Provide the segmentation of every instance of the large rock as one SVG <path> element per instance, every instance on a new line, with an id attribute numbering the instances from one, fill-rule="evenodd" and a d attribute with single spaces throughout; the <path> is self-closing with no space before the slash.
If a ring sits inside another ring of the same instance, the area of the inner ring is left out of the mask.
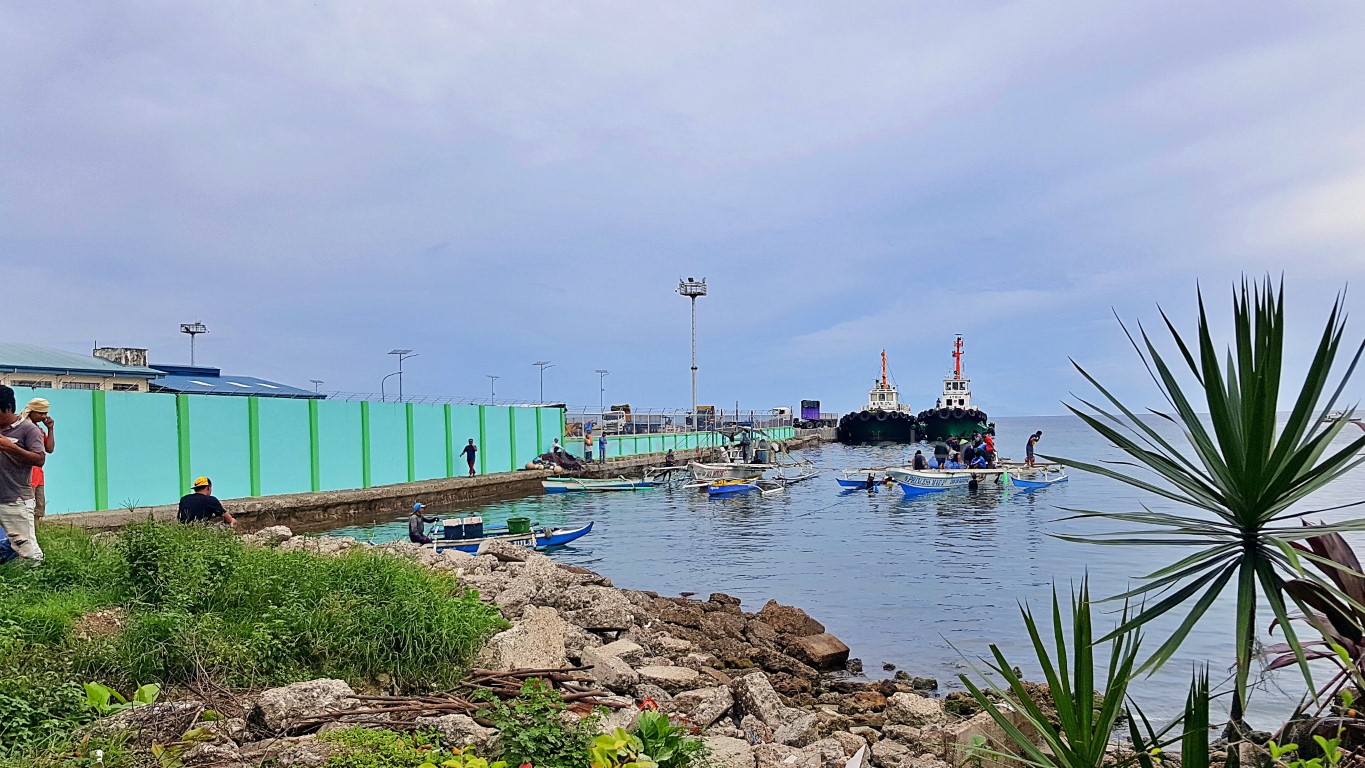
<path id="1" fill-rule="evenodd" d="M 251 766 L 267 765 L 277 768 L 321 768 L 329 758 L 340 750 L 335 744 L 317 739 L 314 735 L 307 736 L 264 740 L 245 745 L 240 750 L 241 757 Z"/>
<path id="2" fill-rule="evenodd" d="M 255 532 L 241 537 L 244 543 L 262 546 L 276 546 L 292 538 L 293 534 L 289 527 L 281 525 L 267 527 Z"/>
<path id="3" fill-rule="evenodd" d="M 808 615 L 802 609 L 792 606 L 784 606 L 771 599 L 756 615 L 757 619 L 767 624 L 779 633 L 792 635 L 800 637 L 825 633 L 825 626 Z"/>
<path id="4" fill-rule="evenodd" d="M 697 671 L 686 667 L 668 666 L 646 666 L 637 670 L 641 681 L 659 686 L 670 692 L 675 692 L 693 689 L 699 684 L 701 677 Z"/>
<path id="5" fill-rule="evenodd" d="M 871 745 L 871 763 L 878 768 L 904 768 L 913 759 L 913 753 L 908 747 L 893 740 L 883 739 Z"/>
<path id="6" fill-rule="evenodd" d="M 755 716 L 770 728 L 777 729 L 794 718 L 789 710 L 782 702 L 766 676 L 761 673 L 753 673 L 735 679 L 731 687 L 737 702 L 743 713 Z"/>
<path id="7" fill-rule="evenodd" d="M 630 639 L 620 639 L 601 646 L 601 652 L 615 656 L 629 664 L 638 664 L 644 657 L 644 650 L 642 646 Z"/>
<path id="8" fill-rule="evenodd" d="M 920 727 L 944 722 L 946 717 L 941 704 L 937 700 L 906 692 L 899 692 L 888 698 L 885 708 L 887 723 Z"/>
<path id="9" fill-rule="evenodd" d="M 131 745 L 148 746 L 155 743 L 171 743 L 179 740 L 183 734 L 197 723 L 204 710 L 204 703 L 191 701 L 156 703 L 134 707 L 98 721 L 90 726 L 93 733 L 103 736 L 125 735 Z"/>
<path id="10" fill-rule="evenodd" d="M 972 747 L 978 739 L 982 740 L 988 753 L 1017 753 L 1019 749 L 1005 731 L 994 720 L 989 713 L 982 712 L 966 721 L 949 725 L 938 730 L 943 739 L 938 756 L 953 767 L 981 765 L 985 768 L 1005 768 L 1015 766 L 1015 761 L 991 757 L 978 753 Z M 1015 727 L 1036 741 L 1036 731 L 1022 715 L 1006 709 L 1002 711 Z"/>
<path id="11" fill-rule="evenodd" d="M 503 562 L 525 562 L 530 556 L 529 551 L 524 547 L 497 540 L 492 540 L 481 543 L 476 552 L 476 556 L 489 555 Z"/>
<path id="12" fill-rule="evenodd" d="M 441 735 L 443 744 L 455 746 L 474 746 L 480 755 L 495 755 L 500 751 L 501 743 L 499 731 L 481 726 L 470 717 L 462 714 L 450 714 L 438 717 L 418 717 L 414 723 L 418 730 L 434 731 Z"/>
<path id="13" fill-rule="evenodd" d="M 734 706 L 734 698 L 730 689 L 724 685 L 698 689 L 678 694 L 669 704 L 667 710 L 685 716 L 692 724 L 703 729 L 708 728 L 729 711 Z"/>
<path id="14" fill-rule="evenodd" d="M 617 656 L 605 652 L 599 648 L 585 648 L 579 653 L 582 664 L 591 666 L 588 674 L 601 685 L 614 692 L 621 693 L 630 693 L 639 682 L 641 676 L 631 666 Z"/>
<path id="15" fill-rule="evenodd" d="M 558 602 L 565 610 L 565 618 L 577 626 L 592 630 L 620 630 L 627 629 L 637 623 L 634 606 L 617 590 L 608 587 L 596 586 L 580 586 L 569 589 Z"/>
<path id="16" fill-rule="evenodd" d="M 213 743 L 201 743 L 193 746 L 180 756 L 178 765 L 182 768 L 251 768 L 250 764 L 243 758 L 236 745 Z"/>
<path id="17" fill-rule="evenodd" d="M 528 607 L 518 625 L 491 637 L 479 658 L 492 669 L 505 670 L 526 668 L 543 669 L 564 667 L 568 664 L 565 650 L 567 626 L 555 609 Z"/>
<path id="18" fill-rule="evenodd" d="M 775 742 L 795 747 L 805 747 L 819 740 L 817 713 L 808 712 L 793 719 L 775 730 L 773 737 Z"/>
<path id="19" fill-rule="evenodd" d="M 266 690 L 260 695 L 251 714 L 251 721 L 272 733 L 290 732 L 308 721 L 324 717 L 353 708 L 358 703 L 354 692 L 348 684 L 343 681 L 334 679 L 319 679 Z"/>
<path id="20" fill-rule="evenodd" d="M 885 709 L 888 703 L 887 697 L 875 691 L 861 691 L 848 695 L 839 700 L 839 709 L 843 714 L 853 715 L 879 712 Z"/>
<path id="21" fill-rule="evenodd" d="M 756 762 L 756 768 L 823 768 L 820 755 L 804 753 L 800 750 L 790 746 L 773 743 L 766 743 L 755 746 L 752 751 Z"/>
<path id="22" fill-rule="evenodd" d="M 787 650 L 790 655 L 818 669 L 830 669 L 841 668 L 848 662 L 850 648 L 828 632 L 796 638 L 788 645 Z"/>
<path id="23" fill-rule="evenodd" d="M 816 741 L 806 746 L 801 750 L 804 754 L 818 756 L 822 768 L 844 768 L 847 762 L 847 756 L 840 742 L 831 738 Z"/>
<path id="24" fill-rule="evenodd" d="M 851 757 L 861 748 L 867 747 L 868 743 L 863 737 L 847 731 L 836 731 L 829 736 L 839 743 L 843 749 L 846 757 Z"/>
<path id="25" fill-rule="evenodd" d="M 710 758 L 709 763 L 716 768 L 756 768 L 756 761 L 751 747 L 748 742 L 741 739 L 722 736 L 710 735 L 703 738 L 703 742 L 710 751 Z"/>

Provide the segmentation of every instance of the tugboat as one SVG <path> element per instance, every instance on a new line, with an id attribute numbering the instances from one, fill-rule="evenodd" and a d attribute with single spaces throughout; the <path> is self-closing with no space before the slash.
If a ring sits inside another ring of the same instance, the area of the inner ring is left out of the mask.
<path id="1" fill-rule="evenodd" d="M 836 438 L 844 444 L 879 442 L 915 442 L 915 429 L 916 421 L 913 410 L 909 406 L 900 404 L 897 387 L 888 382 L 885 349 L 881 354 L 882 370 L 881 377 L 869 392 L 869 401 L 861 410 L 847 414 L 840 419 L 836 431 Z"/>
<path id="2" fill-rule="evenodd" d="M 963 337 L 959 334 L 956 339 L 952 355 L 955 361 L 953 375 L 945 378 L 942 395 L 934 408 L 920 412 L 916 418 L 918 429 L 922 438 L 928 441 L 945 440 L 951 437 L 966 437 L 975 432 L 994 435 L 994 424 L 988 421 L 987 413 L 971 404 L 970 380 L 962 376 Z"/>

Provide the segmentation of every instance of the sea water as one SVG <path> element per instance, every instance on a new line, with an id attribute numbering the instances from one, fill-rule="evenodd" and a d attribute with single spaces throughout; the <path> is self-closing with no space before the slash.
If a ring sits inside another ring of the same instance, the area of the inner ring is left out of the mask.
<path id="1" fill-rule="evenodd" d="M 595 522 L 592 534 L 552 554 L 557 560 L 599 571 L 620 587 L 658 591 L 663 595 L 725 593 L 742 599 L 746 610 L 756 611 L 769 599 L 803 608 L 849 645 L 870 678 L 890 675 L 883 665 L 939 679 L 945 689 L 961 688 L 956 678 L 997 644 L 1014 664 L 1036 679 L 1038 670 L 1019 610 L 1030 605 L 1041 622 L 1049 622 L 1051 591 L 1055 586 L 1065 605 L 1070 591 L 1088 574 L 1093 598 L 1114 595 L 1139 583 L 1139 578 L 1193 551 L 1176 547 L 1113 547 L 1061 541 L 1057 534 L 1092 534 L 1115 528 L 1105 521 L 1068 519 L 1078 510 L 1121 511 L 1181 511 L 1175 504 L 1116 481 L 1072 469 L 1069 482 L 1028 493 L 985 482 L 977 492 L 959 490 L 908 497 L 894 486 L 873 492 L 841 489 L 834 481 L 839 469 L 907 464 L 917 446 L 889 445 L 851 447 L 828 443 L 798 452 L 822 470 L 821 475 L 778 494 L 717 499 L 686 489 L 612 493 L 539 495 L 473 507 L 491 525 L 519 515 L 553 527 Z M 1132 685 L 1131 693 L 1150 718 L 1167 718 L 1180 712 L 1193 670 L 1207 663 L 1214 685 L 1228 678 L 1234 662 L 1232 591 L 1204 616 L 1167 665 Z M 996 448 L 1002 456 L 1022 459 L 1028 434 L 1042 429 L 1037 453 L 1090 462 L 1119 460 L 1123 455 L 1075 417 L 998 419 Z M 1269 674 L 1254 697 L 1249 719 L 1267 728 L 1283 719 L 1304 690 L 1298 671 L 1293 668 Z M 1365 500 L 1364 466 L 1309 499 L 1302 509 L 1322 509 Z M 331 532 L 377 542 L 403 538 L 406 519 Z M 1149 625 L 1143 649 L 1154 652 L 1187 608 Z M 1098 628 L 1112 628 L 1121 603 L 1099 605 Z M 1312 515 L 1310 520 L 1345 520 L 1355 509 Z M 1263 605 L 1257 621 L 1263 635 L 1272 617 Z M 1337 443 L 1359 437 L 1354 426 Z"/>

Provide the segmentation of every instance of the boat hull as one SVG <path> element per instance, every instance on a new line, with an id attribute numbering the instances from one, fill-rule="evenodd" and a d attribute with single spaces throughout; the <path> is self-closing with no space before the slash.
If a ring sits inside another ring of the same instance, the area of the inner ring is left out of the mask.
<path id="1" fill-rule="evenodd" d="M 646 480 L 637 481 L 625 480 L 604 480 L 569 478 L 548 478 L 541 481 L 545 493 L 595 492 L 630 491 L 645 490 L 655 486 L 655 482 Z"/>
<path id="2" fill-rule="evenodd" d="M 943 470 L 890 470 L 889 474 L 897 483 L 907 496 L 911 496 L 955 490 L 967 490 L 976 474 L 968 471 Z"/>
<path id="3" fill-rule="evenodd" d="M 836 432 L 836 438 L 839 442 L 847 444 L 858 444 L 883 442 L 910 443 L 916 442 L 916 418 L 909 413 L 894 411 L 864 411 L 851 412 L 840 419 Z"/>
<path id="4" fill-rule="evenodd" d="M 970 437 L 974 432 L 995 435 L 994 425 L 989 421 L 987 413 L 975 408 L 964 409 L 960 408 L 935 408 L 920 412 L 916 418 L 920 437 L 926 441 L 946 440 L 953 437 Z"/>
<path id="5" fill-rule="evenodd" d="M 693 479 L 700 482 L 708 482 L 725 479 L 748 480 L 756 479 L 762 476 L 773 465 L 759 464 L 705 464 L 693 462 L 688 465 Z"/>
<path id="6" fill-rule="evenodd" d="M 438 552 L 456 550 L 472 554 L 477 552 L 479 546 L 486 542 L 498 541 L 539 551 L 568 544 L 590 533 L 593 527 L 593 521 L 584 526 L 574 529 L 557 528 L 553 529 L 541 528 L 525 534 L 496 534 L 477 539 L 436 539 L 431 546 Z"/>

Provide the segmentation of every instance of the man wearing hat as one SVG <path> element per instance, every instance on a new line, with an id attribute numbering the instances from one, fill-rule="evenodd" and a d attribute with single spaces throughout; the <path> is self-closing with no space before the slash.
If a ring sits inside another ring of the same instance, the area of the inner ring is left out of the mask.
<path id="1" fill-rule="evenodd" d="M 44 398 L 32 398 L 20 413 L 20 418 L 32 422 L 43 435 L 45 453 L 50 454 L 55 453 L 55 423 L 50 414 L 50 402 Z M 33 513 L 35 520 L 45 517 L 45 476 L 43 466 L 34 466 L 32 470 L 31 486 L 26 497 L 34 502 Z"/>
<path id="2" fill-rule="evenodd" d="M 422 513 L 426 505 L 419 503 L 414 503 L 409 519 L 409 536 L 410 542 L 420 544 L 431 544 L 432 540 L 425 532 L 424 524 L 436 522 L 436 517 L 427 518 Z"/>
<path id="3" fill-rule="evenodd" d="M 209 522 L 218 517 L 231 526 L 235 527 L 235 519 L 223 507 L 221 503 L 212 493 L 212 483 L 208 477 L 202 476 L 195 479 L 193 483 L 193 492 L 184 496 L 180 501 L 177 518 L 181 524 Z"/>
<path id="4" fill-rule="evenodd" d="M 31 488 L 33 467 L 42 467 L 46 458 L 42 432 L 29 420 L 21 419 L 17 413 L 15 394 L 11 388 L 0 384 L 0 525 L 5 531 L 15 552 L 21 557 L 33 561 L 41 560 L 43 555 L 36 538 L 33 514 L 27 495 Z"/>

